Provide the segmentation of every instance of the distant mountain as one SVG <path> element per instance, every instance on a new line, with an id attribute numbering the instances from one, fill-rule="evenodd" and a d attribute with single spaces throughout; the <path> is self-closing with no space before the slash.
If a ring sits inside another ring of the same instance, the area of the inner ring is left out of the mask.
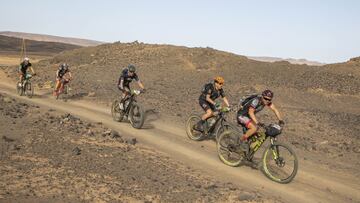
<path id="1" fill-rule="evenodd" d="M 20 32 L 2 31 L 4 32 L 0 32 L 0 35 L 11 37 L 21 38 L 38 41 L 51 42 L 58 42 L 60 43 L 71 44 L 85 47 L 92 46 L 96 46 L 105 43 L 105 42 L 96 41 L 92 40 L 75 38 L 64 37 L 56 36 L 41 34 L 36 34 Z"/>
<path id="2" fill-rule="evenodd" d="M 247 58 L 258 61 L 267 62 L 271 62 L 286 61 L 292 64 L 304 64 L 314 66 L 322 66 L 327 64 L 323 63 L 322 63 L 314 61 L 309 61 L 305 59 L 300 59 L 286 58 L 286 59 L 275 57 L 265 57 L 251 56 L 247 56 Z"/>
<path id="3" fill-rule="evenodd" d="M 30 40 L 25 40 L 26 47 L 26 51 L 31 54 L 40 53 L 50 55 L 62 52 L 62 51 L 75 49 L 77 48 L 81 48 L 80 46 L 69 44 L 54 42 L 49 42 Z M 0 53 L 20 53 L 22 44 L 22 39 L 13 37 L 9 37 L 0 35 Z"/>

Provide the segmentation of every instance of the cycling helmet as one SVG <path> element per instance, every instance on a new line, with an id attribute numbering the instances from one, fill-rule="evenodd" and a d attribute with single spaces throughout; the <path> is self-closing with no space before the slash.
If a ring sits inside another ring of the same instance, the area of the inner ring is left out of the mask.
<path id="1" fill-rule="evenodd" d="M 129 72 L 133 72 L 133 74 L 136 70 L 135 66 L 131 64 L 127 66 L 129 67 L 128 68 Z"/>
<path id="2" fill-rule="evenodd" d="M 214 78 L 214 80 L 215 82 L 220 84 L 224 84 L 224 78 L 220 76 L 218 76 Z"/>
<path id="3" fill-rule="evenodd" d="M 27 57 L 26 58 L 25 56 L 24 61 L 29 62 L 30 59 Z"/>
<path id="4" fill-rule="evenodd" d="M 68 66 L 69 68 L 68 64 L 64 63 L 62 65 L 61 63 L 61 68 L 65 70 L 68 70 Z"/>
<path id="5" fill-rule="evenodd" d="M 271 90 L 267 89 L 262 92 L 262 96 L 265 97 L 272 99 L 274 95 L 274 94 Z"/>

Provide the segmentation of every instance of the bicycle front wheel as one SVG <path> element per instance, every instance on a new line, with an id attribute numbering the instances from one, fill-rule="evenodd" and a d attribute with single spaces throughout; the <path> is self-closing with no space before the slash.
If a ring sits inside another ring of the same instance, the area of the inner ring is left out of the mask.
<path id="1" fill-rule="evenodd" d="M 137 129 L 139 129 L 143 126 L 145 118 L 145 114 L 144 110 L 142 106 L 135 102 L 133 102 L 131 107 L 130 110 L 129 114 L 130 122 L 133 127 Z"/>
<path id="2" fill-rule="evenodd" d="M 188 137 L 192 140 L 196 141 L 200 141 L 204 139 L 205 137 L 204 133 L 197 130 L 196 127 L 197 123 L 201 120 L 201 117 L 197 115 L 191 115 L 188 119 L 186 123 L 186 132 Z"/>
<path id="3" fill-rule="evenodd" d="M 298 166 L 298 160 L 296 155 L 294 151 L 287 145 L 283 143 L 275 143 L 271 145 L 264 151 L 262 159 L 262 170 L 265 175 L 270 179 L 276 182 L 284 184 L 292 181 L 297 174 Z"/>
<path id="4" fill-rule="evenodd" d="M 26 82 L 24 88 L 25 94 L 28 98 L 32 98 L 33 94 L 34 94 L 34 90 L 31 83 L 30 82 Z"/>

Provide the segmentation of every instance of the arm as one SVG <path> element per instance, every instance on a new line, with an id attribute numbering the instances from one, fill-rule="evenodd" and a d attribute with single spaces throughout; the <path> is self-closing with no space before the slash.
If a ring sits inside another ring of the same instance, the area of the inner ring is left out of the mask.
<path id="1" fill-rule="evenodd" d="M 213 105 L 215 105 L 215 102 L 210 98 L 210 94 L 207 94 L 206 97 L 206 101 Z"/>
<path id="2" fill-rule="evenodd" d="M 140 88 L 143 89 L 144 89 L 144 87 L 143 83 L 139 80 L 140 81 L 137 81 Z"/>
<path id="3" fill-rule="evenodd" d="M 36 74 L 33 68 L 32 67 L 31 65 L 30 67 L 29 67 L 33 75 L 35 75 Z"/>
<path id="4" fill-rule="evenodd" d="M 251 107 L 249 109 L 249 114 L 250 118 L 254 121 L 255 124 L 258 124 L 259 123 L 255 116 L 255 109 Z"/>
<path id="5" fill-rule="evenodd" d="M 279 112 L 275 106 L 274 104 L 271 104 L 269 107 L 275 114 L 279 121 L 282 120 Z"/>
<path id="6" fill-rule="evenodd" d="M 227 98 L 225 97 L 223 97 L 223 99 L 225 103 L 227 106 L 228 107 L 230 107 L 230 105 Z"/>
<path id="7" fill-rule="evenodd" d="M 124 83 L 124 78 L 122 77 L 120 77 L 118 81 L 118 86 L 119 90 L 123 90 L 124 89 L 123 85 Z"/>

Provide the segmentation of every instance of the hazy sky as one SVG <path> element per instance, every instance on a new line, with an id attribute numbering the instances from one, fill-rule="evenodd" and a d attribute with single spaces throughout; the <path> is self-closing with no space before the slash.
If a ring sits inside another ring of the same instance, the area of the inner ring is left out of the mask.
<path id="1" fill-rule="evenodd" d="M 268 56 L 302 58 L 328 63 L 345 61 L 354 56 L 360 56 L 360 0 L 304 0 L 300 1 L 286 0 L 258 0 L 238 1 L 222 0 L 180 0 L 176 1 L 166 0 L 131 0 L 127 1 L 115 0 L 61 0 L 57 1 L 45 0 L 0 0 L 0 31 L 15 31 L 84 38 L 110 42 L 116 41 L 127 42 L 136 40 L 147 43 L 151 43 L 183 45 L 193 47 L 210 47 L 243 55 L 256 56 Z"/>

